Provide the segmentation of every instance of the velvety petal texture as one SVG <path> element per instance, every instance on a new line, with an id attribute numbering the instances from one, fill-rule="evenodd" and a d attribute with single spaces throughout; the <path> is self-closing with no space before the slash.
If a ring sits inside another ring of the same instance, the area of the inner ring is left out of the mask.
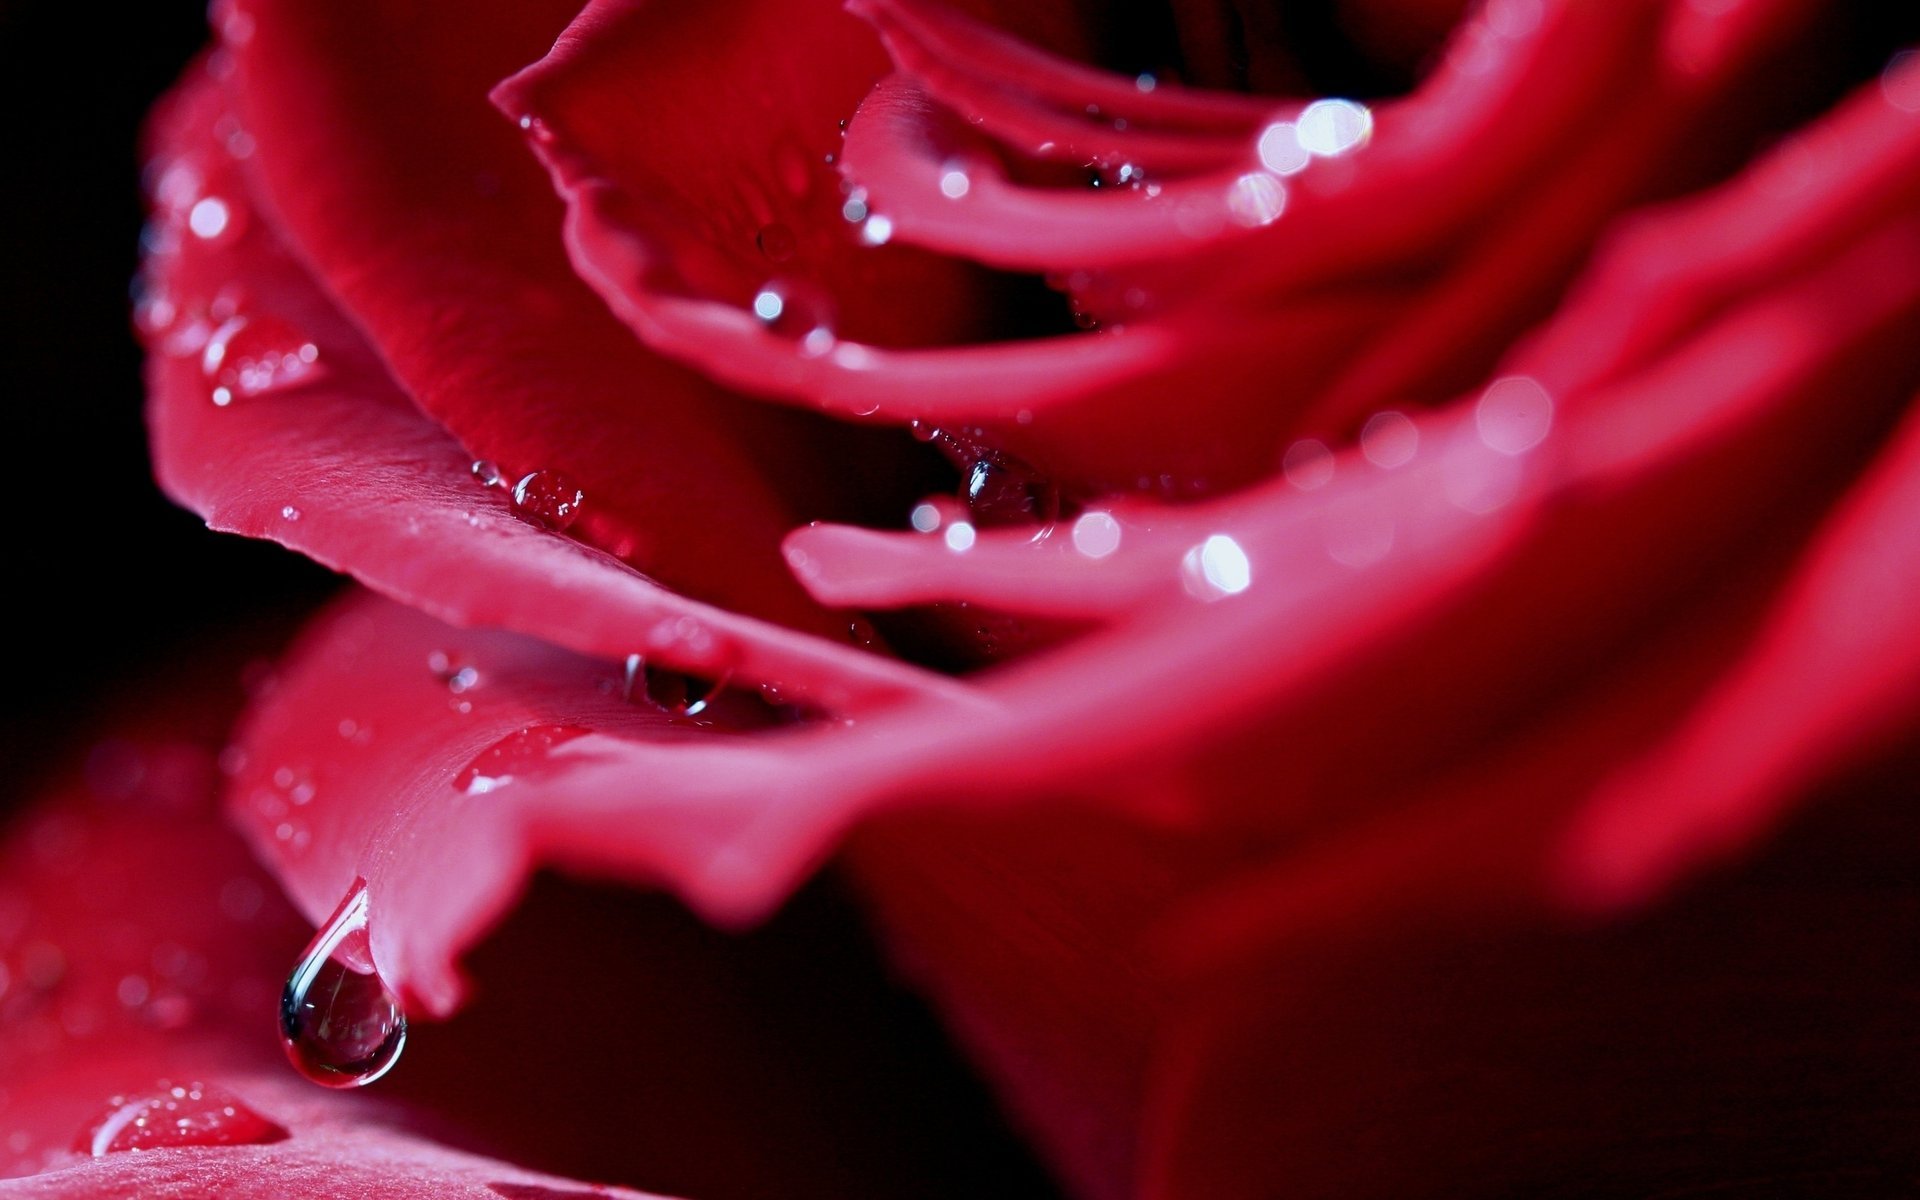
<path id="1" fill-rule="evenodd" d="M 1809 1 L 1438 4 L 1376 0 L 1289 10 L 1193 0 L 1156 17 L 1179 63 L 1135 62 L 1071 9 L 860 0 L 845 5 L 595 0 L 578 14 L 524 6 L 479 27 L 457 7 L 251 1 L 222 10 L 223 44 L 155 125 L 151 415 L 162 482 L 219 527 L 283 541 L 369 584 L 315 620 L 236 731 L 229 812 L 305 914 L 319 922 L 364 881 L 373 961 L 416 1013 L 449 1016 L 466 994 L 458 964 L 544 864 L 669 889 L 717 924 L 761 920 L 839 848 L 900 960 L 1078 1196 L 1574 1194 L 1609 1161 L 1626 1188 L 1714 1186 L 1722 1177 L 1661 1148 L 1681 1128 L 1770 1181 L 1828 1169 L 1873 1139 L 1815 1076 L 1869 1080 L 1876 1054 L 1907 1065 L 1885 1001 L 1912 979 L 1844 972 L 1911 924 L 1910 841 L 1877 846 L 1876 771 L 1920 736 L 1920 646 L 1906 613 L 1919 586 L 1920 85 L 1889 18 Z M 1364 102 L 1314 85 L 1346 61 L 1350 79 L 1406 79 L 1406 92 Z M 1873 1030 L 1859 1046 L 1787 1034 L 1825 1021 Z M 1805 867 L 1766 833 L 1816 821 Z M 1847 982 L 1800 994 L 1795 972 L 1832 968 Z M 1899 1151 L 1870 1164 L 1891 1180 L 1916 1167 Z M 1874 1114 L 1911 1099 L 1861 1084 Z M 1748 1034 L 1790 1040 L 1755 1066 Z M 1846 820 L 1795 815 L 1823 795 Z"/>

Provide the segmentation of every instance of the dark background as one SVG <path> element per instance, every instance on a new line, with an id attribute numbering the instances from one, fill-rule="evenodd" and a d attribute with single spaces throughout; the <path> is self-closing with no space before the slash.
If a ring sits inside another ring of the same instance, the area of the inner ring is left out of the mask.
<path id="1" fill-rule="evenodd" d="M 5 600 L 13 643 L 6 651 L 8 680 L 0 690 L 0 760 L 7 803 L 17 802 L 49 751 L 84 734 L 91 713 L 150 681 L 159 664 L 243 622 L 305 606 L 331 589 L 330 575 L 278 547 L 210 534 L 198 518 L 167 503 L 151 480 L 142 419 L 141 353 L 131 334 L 129 313 L 142 213 L 136 144 L 144 112 L 203 42 L 204 7 L 179 0 L 146 0 L 107 12 L 83 3 L 0 1 L 0 110 L 13 115 L 0 135 L 0 305 L 0 392 L 10 419 L 4 470 L 10 503 Z"/>

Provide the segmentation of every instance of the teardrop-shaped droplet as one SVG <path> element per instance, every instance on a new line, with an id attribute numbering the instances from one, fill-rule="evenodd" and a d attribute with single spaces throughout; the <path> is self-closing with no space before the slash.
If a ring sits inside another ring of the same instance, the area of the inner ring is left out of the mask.
<path id="1" fill-rule="evenodd" d="M 834 344 L 829 304 L 824 294 L 817 288 L 790 279 L 768 282 L 752 297 L 751 306 L 755 318 L 772 333 L 797 343 L 803 354 L 817 355 L 826 353 Z"/>
<path id="2" fill-rule="evenodd" d="M 288 1137 L 286 1129 L 256 1113 L 230 1092 L 216 1086 L 196 1082 L 179 1085 L 162 1084 L 150 1092 L 112 1097 L 99 1115 L 82 1128 L 72 1147 L 77 1152 L 97 1158 L 111 1153 L 176 1147 L 249 1145 L 276 1142 Z"/>
<path id="3" fill-rule="evenodd" d="M 506 736 L 482 752 L 457 774 L 451 782 L 455 790 L 466 795 L 482 795 L 512 784 L 518 779 L 536 778 L 550 770 L 549 761 L 558 747 L 593 732 L 585 727 L 562 724 L 543 724 L 524 727 Z"/>
<path id="4" fill-rule="evenodd" d="M 470 467 L 471 474 L 482 486 L 490 488 L 503 488 L 507 486 L 507 480 L 500 467 L 494 462 L 487 460 L 475 460 Z"/>
<path id="5" fill-rule="evenodd" d="M 756 244 L 763 256 L 772 262 L 781 263 L 791 259 L 797 248 L 797 239 L 791 228 L 782 223 L 773 223 L 761 228 L 756 236 Z"/>
<path id="6" fill-rule="evenodd" d="M 975 523 L 982 526 L 1000 526 L 1026 524 L 1050 525 L 1059 518 L 1060 502 L 1057 489 L 1035 469 L 1011 455 L 992 450 L 973 461 L 963 482 L 963 491 Z"/>
<path id="7" fill-rule="evenodd" d="M 364 882 L 358 880 L 331 919 L 316 935 L 286 983 L 281 1002 L 280 1030 L 284 1047 L 294 1066 L 307 1078 L 326 1087 L 360 1087 L 381 1077 L 396 1063 L 406 1040 L 406 1019 L 398 998 L 380 977 L 372 961 L 368 935 L 368 903 Z"/>
<path id="8" fill-rule="evenodd" d="M 234 316 L 220 325 L 209 338 L 202 352 L 202 372 L 213 388 L 213 401 L 223 407 L 237 398 L 252 397 L 314 377 L 321 370 L 319 349 L 315 342 L 283 321 L 268 317 Z"/>
<path id="9" fill-rule="evenodd" d="M 512 509 L 516 515 L 532 524 L 558 532 L 568 529 L 578 518 L 585 495 L 568 476 L 558 471 L 542 469 L 525 475 L 514 486 L 511 498 Z"/>

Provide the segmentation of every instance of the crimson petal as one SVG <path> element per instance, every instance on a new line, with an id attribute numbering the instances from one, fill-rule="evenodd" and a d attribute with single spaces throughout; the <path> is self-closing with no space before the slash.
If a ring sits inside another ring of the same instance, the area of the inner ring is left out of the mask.
<path id="1" fill-rule="evenodd" d="M 669 591 L 604 553 L 515 519 L 505 496 L 470 477 L 467 453 L 400 395 L 379 360 L 260 220 L 215 238 L 201 237 L 187 227 L 191 208 L 212 196 L 242 212 L 246 193 L 239 165 L 211 135 L 221 124 L 219 97 L 204 81 L 176 96 L 161 125 L 168 151 L 157 160 L 161 185 L 180 194 L 161 217 L 171 248 L 149 258 L 153 286 L 175 313 L 148 363 L 156 469 L 169 492 L 221 529 L 277 540 L 449 620 L 527 630 L 580 650 L 617 658 L 633 652 L 698 673 L 734 669 L 830 707 L 861 706 L 926 689 L 961 696 L 951 684 L 885 659 L 696 602 Z M 205 346 L 223 302 L 242 315 L 283 326 L 317 351 L 317 375 L 221 406 L 210 395 Z"/>

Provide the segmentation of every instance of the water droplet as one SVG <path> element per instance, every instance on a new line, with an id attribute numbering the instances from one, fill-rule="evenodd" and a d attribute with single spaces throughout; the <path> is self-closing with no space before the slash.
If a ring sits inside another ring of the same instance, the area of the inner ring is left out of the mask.
<path id="1" fill-rule="evenodd" d="M 657 707 L 677 717 L 697 717 L 707 712 L 724 690 L 730 678 L 723 674 L 718 680 L 710 682 L 678 672 L 638 664 L 638 680 L 632 672 L 637 656 L 629 656 L 628 699 L 636 693 L 635 682 L 640 683 L 639 693 Z"/>
<path id="2" fill-rule="evenodd" d="M 797 240 L 791 228 L 784 224 L 774 223 L 761 228 L 756 236 L 756 245 L 762 255 L 772 262 L 781 263 L 791 259 L 797 248 Z"/>
<path id="3" fill-rule="evenodd" d="M 1135 83 L 1136 89 L 1143 93 L 1151 93 L 1158 87 L 1158 80 L 1156 76 L 1150 73 L 1142 73 L 1136 76 Z"/>
<path id="4" fill-rule="evenodd" d="M 893 223 L 890 218 L 871 212 L 860 226 L 860 240 L 865 244 L 871 246 L 883 245 L 891 240 L 893 233 Z"/>
<path id="5" fill-rule="evenodd" d="M 516 515 L 532 524 L 557 532 L 567 530 L 578 518 L 584 495 L 565 474 L 557 471 L 543 469 L 527 474 L 515 484 L 512 493 L 512 508 Z"/>
<path id="6" fill-rule="evenodd" d="M 288 522 L 296 522 L 301 519 L 303 512 L 297 506 L 287 505 L 281 509 L 281 517 Z"/>
<path id="7" fill-rule="evenodd" d="M 964 481 L 963 492 L 976 525 L 987 527 L 1026 524 L 1051 525 L 1059 516 L 1060 501 L 1057 489 L 1035 469 L 1015 457 L 999 452 L 988 452 L 974 461 Z"/>
<path id="8" fill-rule="evenodd" d="M 1264 171 L 1257 171 L 1242 175 L 1229 187 L 1226 200 L 1228 211 L 1238 224 L 1249 228 L 1268 225 L 1278 219 L 1285 209 L 1286 189 L 1274 175 Z"/>
<path id="9" fill-rule="evenodd" d="M 822 354 L 832 349 L 835 340 L 831 329 L 830 306 L 818 288 L 790 280 L 768 282 L 753 297 L 751 306 L 756 319 L 772 333 L 798 343 L 802 352 L 812 356 Z"/>
<path id="10" fill-rule="evenodd" d="M 453 778 L 452 787 L 464 795 L 481 795 L 497 790 L 514 782 L 545 773 L 554 749 L 592 732 L 588 728 L 572 725 L 548 724 L 525 727 L 501 739 L 481 753 Z"/>
<path id="11" fill-rule="evenodd" d="M 943 525 L 943 518 L 939 507 L 931 502 L 922 502 L 914 507 L 910 514 L 910 524 L 918 533 L 931 533 L 936 531 Z"/>
<path id="12" fill-rule="evenodd" d="M 310 378 L 320 372 L 318 345 L 283 321 L 272 318 L 235 316 L 222 323 L 208 340 L 202 353 L 202 373 L 213 386 L 213 401 L 224 407 L 237 398 L 251 397 Z"/>
<path id="13" fill-rule="evenodd" d="M 163 1083 L 147 1094 L 112 1096 L 104 1110 L 81 1129 L 72 1149 L 95 1158 L 113 1153 L 175 1147 L 249 1145 L 280 1141 L 289 1135 L 283 1127 L 257 1114 L 232 1093 L 216 1086 L 197 1082 L 172 1086 Z"/>
<path id="14" fill-rule="evenodd" d="M 280 1026 L 283 1045 L 294 1066 L 307 1078 L 326 1087 L 359 1087 L 383 1076 L 399 1058 L 406 1038 L 406 1019 L 397 996 L 380 977 L 372 962 L 368 934 L 368 903 L 364 881 L 357 880 L 344 901 L 313 940 L 287 980 L 281 1001 Z"/>
<path id="15" fill-rule="evenodd" d="M 490 488 L 505 488 L 508 484 L 505 475 L 497 464 L 488 460 L 475 460 L 470 467 L 471 474 L 482 486 Z"/>
<path id="16" fill-rule="evenodd" d="M 943 195 L 950 199 L 960 199 L 965 197 L 971 189 L 971 180 L 967 171 L 959 167 L 950 167 L 944 170 L 939 181 L 939 188 Z"/>
<path id="17" fill-rule="evenodd" d="M 976 542 L 976 531 L 973 525 L 964 521 L 957 521 L 947 526 L 943 536 L 945 543 L 949 550 L 958 553 L 970 550 Z"/>

